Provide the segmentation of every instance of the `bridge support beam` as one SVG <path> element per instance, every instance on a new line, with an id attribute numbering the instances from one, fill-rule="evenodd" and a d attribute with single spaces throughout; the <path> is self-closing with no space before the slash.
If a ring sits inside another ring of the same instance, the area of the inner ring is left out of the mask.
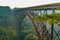
<path id="1" fill-rule="evenodd" d="M 52 17 L 52 21 L 51 30 L 51 40 L 53 40 L 53 35 L 54 25 L 53 20 L 54 22 L 54 17 Z M 52 10 L 53 15 L 55 11 L 53 7 Z"/>
<path id="2" fill-rule="evenodd" d="M 37 28 L 38 26 L 39 33 L 41 37 L 40 36 L 41 40 L 50 40 L 51 40 L 51 36 L 46 27 L 46 21 L 45 16 L 43 20 L 41 19 L 38 23 Z M 44 14 L 48 15 L 47 14 L 47 10 L 41 10 L 40 11 L 40 16 Z M 43 11 L 43 13 L 41 12 Z M 40 25 L 40 26 L 39 27 L 39 25 Z M 50 39 L 48 39 L 48 38 L 49 38 Z"/>

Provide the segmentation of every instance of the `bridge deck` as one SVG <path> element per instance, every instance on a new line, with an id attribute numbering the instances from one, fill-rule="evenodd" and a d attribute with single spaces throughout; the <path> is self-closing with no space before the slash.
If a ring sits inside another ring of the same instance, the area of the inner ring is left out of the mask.
<path id="1" fill-rule="evenodd" d="M 35 6 L 25 8 L 21 8 L 21 9 L 30 10 L 51 10 L 52 8 L 57 10 L 58 7 L 60 7 L 60 2 L 56 3 L 48 4 L 43 5 Z M 59 10 L 60 10 L 60 9 L 59 8 Z"/>

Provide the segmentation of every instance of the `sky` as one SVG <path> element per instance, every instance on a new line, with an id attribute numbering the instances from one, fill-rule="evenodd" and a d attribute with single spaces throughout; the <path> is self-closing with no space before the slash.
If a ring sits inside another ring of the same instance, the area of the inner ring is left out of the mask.
<path id="1" fill-rule="evenodd" d="M 16 7 L 23 8 L 27 7 L 40 5 L 53 3 L 58 2 L 60 2 L 60 0 L 0 0 L 0 6 L 10 6 L 12 8 Z"/>

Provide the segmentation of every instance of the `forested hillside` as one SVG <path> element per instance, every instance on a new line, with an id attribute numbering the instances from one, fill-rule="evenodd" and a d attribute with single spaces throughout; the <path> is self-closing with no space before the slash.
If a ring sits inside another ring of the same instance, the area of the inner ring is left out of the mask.
<path id="1" fill-rule="evenodd" d="M 33 26 L 30 19 L 26 16 L 27 17 L 23 20 L 22 24 L 19 24 L 18 20 L 19 22 L 19 17 L 20 19 L 22 15 L 19 14 L 21 13 L 16 13 L 21 11 L 16 10 L 15 12 L 15 9 L 10 9 L 10 7 L 6 6 L 0 6 L 0 40 L 37 40 L 37 38 L 35 34 L 36 34 L 34 30 Z M 18 21 L 18 25 L 17 23 Z"/>

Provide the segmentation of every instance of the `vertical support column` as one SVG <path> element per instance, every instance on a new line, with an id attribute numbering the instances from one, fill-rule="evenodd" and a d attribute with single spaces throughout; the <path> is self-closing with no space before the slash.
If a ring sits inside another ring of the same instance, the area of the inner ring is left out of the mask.
<path id="1" fill-rule="evenodd" d="M 43 40 L 47 39 L 46 40 L 51 40 L 51 36 L 48 30 L 47 29 L 46 24 L 47 26 L 46 22 L 47 24 L 46 14 L 47 16 L 47 10 L 45 8 L 44 13 L 45 17 L 44 15 L 43 26 L 43 37 L 44 39 Z M 48 39 L 48 38 L 49 38 L 50 39 Z"/>
<path id="2" fill-rule="evenodd" d="M 51 36 L 49 32 L 49 29 L 48 31 L 46 27 L 46 29 L 47 39 L 48 40 L 51 40 Z M 47 15 L 47 10 L 45 10 L 45 14 L 46 16 L 45 21 L 45 25 L 47 25 L 47 17 L 48 13 Z M 48 38 L 49 38 L 50 39 L 48 39 Z"/>
<path id="3" fill-rule="evenodd" d="M 52 21 L 51 30 L 51 40 L 53 40 L 53 35 L 54 25 L 53 20 L 54 22 L 54 17 L 52 17 Z M 53 7 L 52 10 L 53 15 L 55 11 Z"/>
<path id="4" fill-rule="evenodd" d="M 41 11 L 43 10 L 40 10 L 40 15 L 41 17 L 42 13 Z"/>
<path id="5" fill-rule="evenodd" d="M 42 32 L 43 40 L 46 40 L 44 39 L 48 40 L 47 39 L 46 37 L 48 36 L 45 35 L 49 35 L 45 33 L 47 32 L 46 24 L 46 16 L 45 17 L 44 15 L 46 15 L 46 12 L 47 12 L 44 8 L 44 12 L 43 18 L 43 34 Z"/>
<path id="6" fill-rule="evenodd" d="M 44 15 L 48 15 L 47 14 L 47 10 L 43 10 L 45 11 L 44 14 Z M 46 16 L 45 17 L 45 26 L 46 24 L 46 20 L 47 22 L 46 17 Z"/>

